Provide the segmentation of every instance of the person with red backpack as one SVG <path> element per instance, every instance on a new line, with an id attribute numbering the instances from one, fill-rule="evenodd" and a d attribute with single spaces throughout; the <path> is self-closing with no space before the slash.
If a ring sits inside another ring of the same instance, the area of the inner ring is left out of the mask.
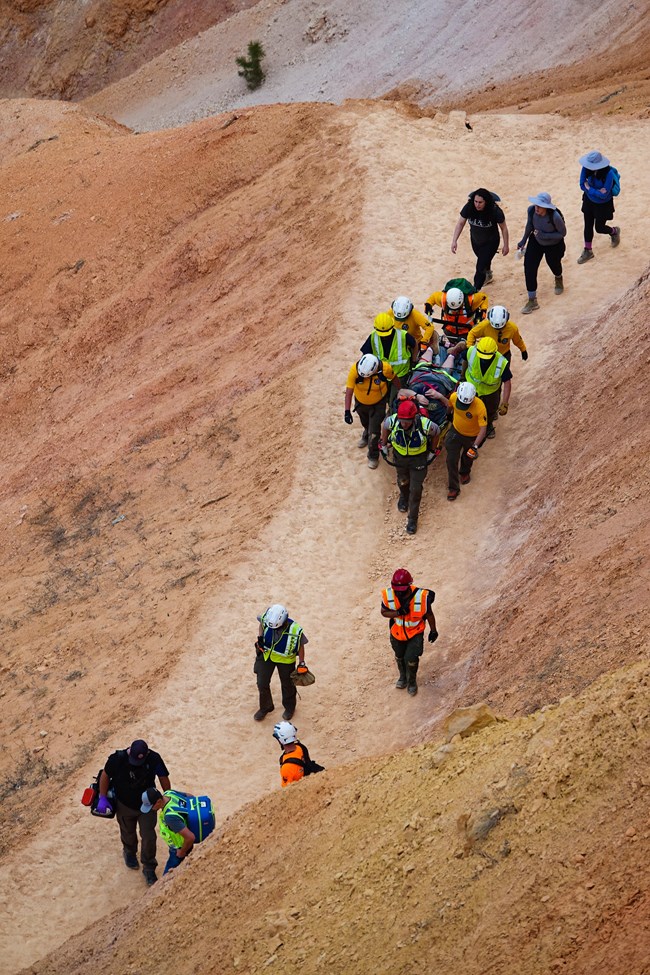
<path id="1" fill-rule="evenodd" d="M 389 620 L 389 636 L 398 670 L 398 679 L 395 686 L 398 690 L 406 688 L 409 695 L 415 696 L 418 690 L 416 677 L 424 647 L 424 633 L 427 622 L 429 626 L 428 642 L 433 643 L 438 639 L 437 625 L 433 611 L 435 591 L 413 586 L 412 573 L 401 567 L 392 574 L 391 585 L 382 591 L 381 615 Z"/>
<path id="2" fill-rule="evenodd" d="M 620 226 L 607 227 L 607 221 L 612 220 L 615 212 L 614 199 L 620 192 L 620 176 L 615 167 L 611 166 L 610 162 L 600 151 L 592 151 L 581 157 L 579 161 L 582 167 L 580 177 L 580 187 L 583 191 L 582 204 L 582 211 L 584 219 L 584 248 L 576 263 L 583 264 L 594 258 L 592 246 L 594 232 L 610 236 L 611 247 L 617 247 L 620 242 Z"/>

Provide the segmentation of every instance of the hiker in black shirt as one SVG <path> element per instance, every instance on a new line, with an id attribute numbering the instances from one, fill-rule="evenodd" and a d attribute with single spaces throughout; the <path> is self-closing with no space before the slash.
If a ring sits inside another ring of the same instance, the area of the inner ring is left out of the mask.
<path id="1" fill-rule="evenodd" d="M 115 792 L 116 816 L 120 829 L 124 861 L 127 867 L 137 870 L 139 866 L 137 856 L 138 841 L 136 829 L 139 825 L 141 844 L 141 859 L 144 877 L 149 886 L 156 882 L 156 812 L 141 813 L 142 793 L 154 785 L 157 776 L 163 791 L 169 790 L 171 786 L 167 767 L 159 754 L 149 749 L 147 743 L 141 740 L 135 740 L 128 749 L 116 751 L 109 756 L 99 782 L 99 798 L 97 810 L 101 813 L 111 809 L 107 794 L 110 784 Z"/>
<path id="2" fill-rule="evenodd" d="M 500 239 L 499 230 L 503 240 L 502 253 L 505 257 L 509 251 L 509 234 L 503 211 L 496 203 L 500 198 L 483 188 L 479 188 L 468 196 L 468 201 L 462 209 L 452 237 L 451 250 L 454 255 L 457 251 L 457 242 L 467 222 L 470 226 L 470 242 L 477 259 L 473 285 L 478 292 L 485 283 L 489 284 L 493 278 L 491 263 L 499 248 Z"/>

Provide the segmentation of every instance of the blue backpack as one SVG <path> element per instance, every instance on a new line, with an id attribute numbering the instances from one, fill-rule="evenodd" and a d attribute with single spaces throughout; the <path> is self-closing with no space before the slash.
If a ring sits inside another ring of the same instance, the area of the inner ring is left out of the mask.
<path id="1" fill-rule="evenodd" d="M 619 195 L 620 191 L 620 175 L 618 171 L 615 167 L 611 166 L 610 165 L 610 169 L 613 175 L 612 196 L 615 197 Z"/>

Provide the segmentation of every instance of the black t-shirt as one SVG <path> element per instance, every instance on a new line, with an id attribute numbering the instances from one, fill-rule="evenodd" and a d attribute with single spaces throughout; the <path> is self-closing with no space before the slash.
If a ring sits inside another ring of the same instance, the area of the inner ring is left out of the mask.
<path id="1" fill-rule="evenodd" d="M 169 776 L 168 770 L 160 755 L 154 751 L 150 750 L 143 764 L 136 767 L 130 763 L 126 750 L 119 750 L 109 756 L 104 769 L 111 780 L 117 799 L 125 805 L 134 810 L 139 810 L 142 804 L 142 793 L 147 789 L 155 786 L 156 776 Z"/>
<path id="2" fill-rule="evenodd" d="M 505 222 L 505 216 L 501 208 L 496 203 L 491 210 L 478 211 L 472 201 L 468 201 L 459 213 L 470 225 L 470 232 L 472 241 L 479 245 L 495 239 L 499 239 L 498 224 Z"/>
<path id="3" fill-rule="evenodd" d="M 389 355 L 393 341 L 393 331 L 385 335 L 381 335 L 381 341 L 384 354 L 383 359 L 389 362 Z M 360 348 L 361 354 L 373 354 L 373 350 L 370 336 Z M 406 331 L 406 344 L 409 351 L 415 347 L 415 339 Z"/>

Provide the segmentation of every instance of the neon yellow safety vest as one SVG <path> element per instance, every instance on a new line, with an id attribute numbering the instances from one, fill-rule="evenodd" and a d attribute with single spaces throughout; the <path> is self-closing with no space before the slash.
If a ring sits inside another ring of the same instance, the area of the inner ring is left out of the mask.
<path id="1" fill-rule="evenodd" d="M 163 793 L 164 797 L 171 799 L 159 812 L 159 825 L 160 833 L 164 841 L 171 847 L 178 849 L 182 847 L 185 841 L 183 836 L 178 833 L 172 831 L 167 825 L 165 821 L 165 815 L 169 813 L 182 817 L 187 827 L 187 801 L 172 790 Z"/>
<path id="2" fill-rule="evenodd" d="M 467 362 L 466 379 L 473 384 L 479 397 L 495 392 L 500 388 L 502 381 L 502 375 L 508 363 L 504 356 L 498 353 L 495 354 L 486 372 L 482 372 L 480 366 L 480 358 L 475 346 L 470 346 L 467 351 Z"/>
<path id="3" fill-rule="evenodd" d="M 411 357 L 406 338 L 408 333 L 400 328 L 393 330 L 393 338 L 388 358 L 394 372 L 397 377 L 405 376 L 409 371 L 411 364 Z M 381 360 L 386 358 L 380 333 L 373 329 L 370 338 L 371 346 L 374 354 Z"/>
<path id="4" fill-rule="evenodd" d="M 263 625 L 263 629 L 261 641 L 265 661 L 270 660 L 277 663 L 295 663 L 303 632 L 302 628 L 297 622 L 292 622 L 288 629 L 282 631 L 274 643 L 273 636 L 277 631 Z M 267 645 L 265 637 L 268 633 L 272 634 L 270 647 Z M 286 642 L 283 640 L 286 635 Z"/>
<path id="5" fill-rule="evenodd" d="M 395 414 L 388 438 L 393 450 L 403 456 L 421 455 L 427 451 L 428 438 L 432 425 L 432 421 L 420 415 L 415 417 L 411 427 L 407 430 L 401 426 Z"/>

